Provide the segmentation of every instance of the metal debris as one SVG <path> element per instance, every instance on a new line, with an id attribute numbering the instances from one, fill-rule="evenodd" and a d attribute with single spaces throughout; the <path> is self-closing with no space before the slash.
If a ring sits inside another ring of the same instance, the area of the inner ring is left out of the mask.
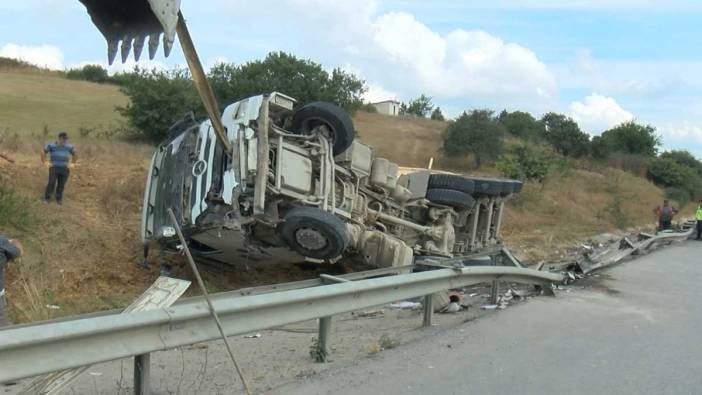
<path id="1" fill-rule="evenodd" d="M 402 301 L 398 302 L 392 303 L 385 306 L 391 309 L 406 310 L 414 310 L 421 309 L 422 307 L 422 303 L 416 302 L 405 301 Z"/>

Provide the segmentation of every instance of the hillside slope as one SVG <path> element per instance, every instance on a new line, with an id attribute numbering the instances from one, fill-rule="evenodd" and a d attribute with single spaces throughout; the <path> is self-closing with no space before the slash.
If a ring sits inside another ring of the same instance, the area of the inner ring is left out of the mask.
<path id="1" fill-rule="evenodd" d="M 75 137 L 79 128 L 111 127 L 116 125 L 122 118 L 113 109 L 118 105 L 125 105 L 128 101 L 115 85 L 96 84 L 88 82 L 68 80 L 55 73 L 39 73 L 24 69 L 6 69 L 0 69 L 0 132 L 23 135 L 42 132 L 46 126 L 50 131 L 61 130 L 72 131 Z"/>
<path id="2" fill-rule="evenodd" d="M 37 221 L 30 229 L 6 227 L 0 231 L 23 239 L 28 253 L 18 265 L 10 265 L 7 283 L 13 317 L 20 322 L 68 314 L 124 306 L 156 277 L 156 268 L 146 271 L 136 266 L 142 253 L 138 232 L 142 191 L 152 146 L 80 136 L 79 127 L 103 128 L 121 120 L 113 106 L 126 104 L 126 98 L 113 86 L 66 80 L 58 74 L 0 69 L 0 135 L 0 150 L 12 152 L 18 161 L 13 165 L 0 161 L 0 185 L 17 191 Z M 524 192 L 509 202 L 504 232 L 507 244 L 524 257 L 540 260 L 553 251 L 577 242 L 595 233 L 653 222 L 650 208 L 661 199 L 661 191 L 645 180 L 617 170 L 594 166 L 590 169 L 571 169 L 555 175 L 544 186 L 527 184 Z M 400 118 L 360 112 L 353 117 L 361 139 L 375 148 L 376 153 L 407 167 L 424 167 L 433 156 L 436 168 L 455 169 L 470 172 L 465 161 L 441 159 L 441 135 L 446 123 L 414 118 Z M 44 205 L 39 200 L 46 178 L 46 169 L 39 164 L 38 155 L 41 146 L 51 137 L 40 133 L 45 124 L 52 133 L 58 129 L 67 129 L 81 156 L 80 165 L 74 170 L 68 183 L 65 206 Z M 289 265 L 259 267 L 252 266 L 221 283 L 216 283 L 219 273 L 209 277 L 211 286 L 229 288 L 315 277 L 318 271 Z M 494 169 L 484 168 L 480 174 L 495 174 Z M 46 306 L 60 305 L 59 311 Z"/>

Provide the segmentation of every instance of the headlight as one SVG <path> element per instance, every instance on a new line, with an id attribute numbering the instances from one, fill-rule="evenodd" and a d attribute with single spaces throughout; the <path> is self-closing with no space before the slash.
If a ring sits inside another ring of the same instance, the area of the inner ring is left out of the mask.
<path id="1" fill-rule="evenodd" d="M 176 231 L 174 227 L 168 226 L 162 226 L 160 230 L 160 236 L 164 238 L 170 238 L 175 236 L 176 235 Z"/>

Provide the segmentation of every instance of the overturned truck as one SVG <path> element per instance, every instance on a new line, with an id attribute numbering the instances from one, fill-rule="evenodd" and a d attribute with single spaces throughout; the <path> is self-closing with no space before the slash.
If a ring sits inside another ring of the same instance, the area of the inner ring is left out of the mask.
<path id="1" fill-rule="evenodd" d="M 162 36 L 165 57 L 169 54 L 177 36 L 209 120 L 199 122 L 189 115 L 172 126 L 168 140 L 159 146 L 152 160 L 146 185 L 143 209 L 142 237 L 146 246 L 158 245 L 163 251 L 181 249 L 168 209 L 174 212 L 192 251 L 201 257 L 226 263 L 298 261 L 335 262 L 341 259 L 354 259 L 375 266 L 399 266 L 413 263 L 418 257 L 458 258 L 499 245 L 505 200 L 522 189 L 520 181 L 474 177 L 421 170 L 401 174 L 397 164 L 376 156 L 371 148 L 356 139 L 352 120 L 344 110 L 332 103 L 320 102 L 297 105 L 294 99 L 278 92 L 256 96 L 231 104 L 221 111 L 206 78 L 180 8 L 180 0 L 136 0 L 122 1 L 80 0 L 107 41 L 108 59 L 112 64 L 119 49 L 124 63 L 132 49 L 136 61 L 140 57 L 144 44 L 148 41 L 149 57 L 154 57 Z"/>
<path id="2" fill-rule="evenodd" d="M 316 102 L 296 107 L 294 98 L 276 92 L 249 98 L 230 105 L 221 114 L 231 148 L 229 155 L 218 140 L 210 121 L 197 122 L 190 116 L 176 123 L 171 130 L 171 138 L 159 146 L 153 158 L 145 192 L 142 234 L 145 242 L 158 244 L 169 249 L 177 249 L 178 241 L 166 210 L 172 208 L 190 242 L 190 249 L 198 255 L 226 263 L 300 261 L 334 262 L 342 258 L 354 259 L 373 266 L 395 266 L 411 264 L 416 256 L 457 257 L 499 244 L 505 201 L 523 188 L 521 181 L 466 176 L 426 170 L 416 170 L 402 174 L 397 164 L 375 155 L 373 149 L 356 138 L 352 120 L 342 108 L 328 102 Z"/>

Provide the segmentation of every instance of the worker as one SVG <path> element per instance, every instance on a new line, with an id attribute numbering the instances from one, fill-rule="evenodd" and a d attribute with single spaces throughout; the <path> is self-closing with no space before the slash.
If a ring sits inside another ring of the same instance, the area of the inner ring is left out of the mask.
<path id="1" fill-rule="evenodd" d="M 66 132 L 59 132 L 57 141 L 47 144 L 41 154 L 42 163 L 49 168 L 49 176 L 44 197 L 44 202 L 49 203 L 53 194 L 55 193 L 57 203 L 61 206 L 63 199 L 63 194 L 64 188 L 69 176 L 69 169 L 75 165 L 77 157 L 74 147 L 68 143 L 68 136 Z"/>
<path id="2" fill-rule="evenodd" d="M 697 235 L 696 240 L 702 240 L 702 202 L 701 200 L 699 204 L 695 214 L 696 218 L 696 225 Z"/>
<path id="3" fill-rule="evenodd" d="M 662 206 L 658 206 L 653 210 L 658 218 L 659 224 L 659 231 L 663 230 L 670 229 L 672 220 L 674 216 L 678 213 L 678 210 L 670 205 L 669 200 L 665 199 Z"/>
<path id="4" fill-rule="evenodd" d="M 0 235 L 0 327 L 6 326 L 10 324 L 7 314 L 7 306 L 6 302 L 4 277 L 5 267 L 7 263 L 20 257 L 23 253 L 23 248 L 19 241 Z"/>

